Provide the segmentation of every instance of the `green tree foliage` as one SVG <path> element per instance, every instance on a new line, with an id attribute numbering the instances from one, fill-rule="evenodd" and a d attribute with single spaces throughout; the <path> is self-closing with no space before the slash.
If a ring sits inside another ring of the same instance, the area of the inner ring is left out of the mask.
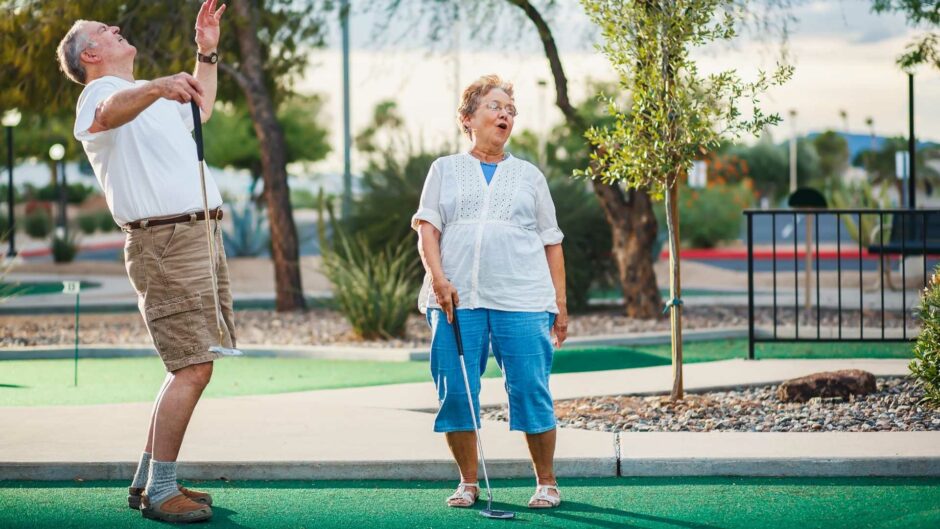
<path id="1" fill-rule="evenodd" d="M 0 0 L 0 73 L 0 77 L 9 83 L 0 94 L 0 108 L 19 108 L 25 113 L 47 115 L 62 111 L 72 113 L 81 87 L 67 80 L 59 70 L 55 55 L 56 46 L 75 20 L 95 20 L 120 26 L 123 35 L 137 48 L 136 78 L 147 79 L 193 69 L 195 48 L 193 26 L 200 2 L 196 0 L 175 0 L 163 2 L 140 0 L 71 0 L 67 2 L 46 2 L 38 0 Z M 264 59 L 264 72 L 275 101 L 291 95 L 293 84 L 307 65 L 309 48 L 322 45 L 325 30 L 324 17 L 331 8 L 331 2 L 298 2 L 290 0 L 258 0 L 250 3 L 257 5 L 257 23 Z M 237 74 L 241 65 L 233 24 L 237 23 L 231 9 L 225 14 L 219 51 L 222 61 L 222 73 Z M 244 95 L 236 83 L 220 82 L 218 98 L 222 101 L 244 101 Z"/>
<path id="2" fill-rule="evenodd" d="M 940 69 L 940 34 L 937 30 L 940 25 L 940 4 L 935 0 L 873 0 L 873 11 L 881 13 L 886 12 L 899 12 L 904 14 L 912 25 L 927 28 L 927 32 L 919 36 L 908 45 L 904 54 L 898 58 L 898 63 L 902 68 L 907 69 L 919 64 L 929 64 L 936 68 Z"/>
<path id="3" fill-rule="evenodd" d="M 893 137 L 885 140 L 880 149 L 874 151 L 870 150 L 860 151 L 853 160 L 854 165 L 865 167 L 869 174 L 869 179 L 874 183 L 887 182 L 896 186 L 902 183 L 897 179 L 896 166 L 896 153 L 899 151 L 908 152 L 908 139 L 903 137 Z M 918 183 L 922 185 L 929 185 L 934 188 L 940 185 L 940 174 L 933 164 L 927 163 L 940 159 L 940 148 L 935 147 L 919 148 L 916 153 L 915 167 Z"/>
<path id="4" fill-rule="evenodd" d="M 746 133 L 756 134 L 781 120 L 778 115 L 765 115 L 760 108 L 759 96 L 771 86 L 785 82 L 792 74 L 792 68 L 782 66 L 770 75 L 760 71 L 753 82 L 744 82 L 734 70 L 708 75 L 700 74 L 691 54 L 694 49 L 714 41 L 729 41 L 736 35 L 734 2 L 730 0 L 581 0 L 587 13 L 600 28 L 604 39 L 600 47 L 618 74 L 619 89 L 630 96 L 629 110 L 621 109 L 614 100 L 610 102 L 610 114 L 616 117 L 613 126 L 589 129 L 587 137 L 598 149 L 591 154 L 593 164 L 586 173 L 607 182 L 619 182 L 629 187 L 648 190 L 655 197 L 666 195 L 670 256 L 671 310 L 672 314 L 674 378 L 672 397 L 677 399 L 683 396 L 681 372 L 681 313 L 679 304 L 679 265 L 677 227 L 677 184 L 681 176 L 689 171 L 694 160 L 706 152 L 718 148 L 722 140 L 737 138 Z M 751 117 L 743 115 L 741 108 L 746 103 L 752 111 Z"/>
<path id="5" fill-rule="evenodd" d="M 203 126 L 206 137 L 206 159 L 216 166 L 225 167 L 229 166 L 250 171 L 254 179 L 260 178 L 262 170 L 261 151 L 248 110 L 242 105 L 218 104 L 211 120 Z M 328 129 L 321 124 L 322 98 L 318 96 L 303 96 L 297 95 L 280 102 L 277 117 L 284 131 L 287 148 L 287 162 L 313 162 L 324 159 L 330 151 Z"/>
<path id="6" fill-rule="evenodd" d="M 786 142 L 775 145 L 766 141 L 760 141 L 753 145 L 736 144 L 724 149 L 727 154 L 735 156 L 743 160 L 747 167 L 747 175 L 753 180 L 755 190 L 760 196 L 768 197 L 774 202 L 778 202 L 789 195 L 789 161 L 788 146 Z M 819 158 L 811 140 L 799 139 L 797 143 L 797 179 L 802 185 L 817 181 L 820 175 Z"/>
<path id="7" fill-rule="evenodd" d="M 819 166 L 822 176 L 827 179 L 839 177 L 848 168 L 849 162 L 849 156 L 848 143 L 842 135 L 834 131 L 829 130 L 817 136 L 812 140 L 819 159 Z"/>

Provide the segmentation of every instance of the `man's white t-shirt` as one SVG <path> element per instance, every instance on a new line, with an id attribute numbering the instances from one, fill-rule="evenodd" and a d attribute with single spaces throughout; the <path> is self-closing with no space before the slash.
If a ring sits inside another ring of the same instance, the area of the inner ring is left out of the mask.
<path id="1" fill-rule="evenodd" d="M 196 145 L 191 133 L 194 127 L 191 106 L 162 98 L 157 100 L 131 121 L 115 129 L 94 133 L 88 132 L 93 122 L 97 106 L 115 92 L 141 85 L 148 81 L 131 82 L 114 76 L 105 76 L 91 82 L 82 91 L 77 104 L 74 135 L 82 144 L 103 191 L 115 222 L 121 225 L 140 219 L 171 216 L 203 210 Z M 210 209 L 220 206 L 223 202 L 216 184 L 206 167 L 206 186 L 208 205 Z"/>

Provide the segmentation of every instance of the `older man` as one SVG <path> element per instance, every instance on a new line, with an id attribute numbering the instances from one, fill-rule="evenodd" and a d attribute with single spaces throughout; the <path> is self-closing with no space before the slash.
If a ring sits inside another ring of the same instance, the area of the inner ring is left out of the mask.
<path id="1" fill-rule="evenodd" d="M 191 522 L 211 518 L 211 496 L 178 486 L 175 464 L 192 412 L 211 376 L 213 362 L 219 355 L 209 350 L 218 336 L 206 239 L 205 221 L 195 145 L 191 135 L 194 125 L 190 101 L 195 101 L 202 110 L 202 121 L 209 119 L 216 96 L 220 20 L 226 6 L 216 7 L 216 0 L 204 1 L 195 21 L 196 62 L 194 74 L 181 73 L 148 81 L 134 79 L 135 48 L 121 34 L 120 28 L 97 22 L 78 20 L 60 43 L 57 52 L 61 69 L 70 79 L 85 86 L 78 100 L 74 136 L 81 141 L 106 197 L 112 215 L 126 233 L 125 258 L 129 278 L 138 295 L 139 306 L 149 332 L 168 373 L 155 402 L 144 452 L 129 490 L 128 504 L 146 517 L 171 522 Z M 235 347 L 232 302 L 224 253 L 215 262 L 225 330 L 222 346 Z M 206 184 L 213 236 L 221 247 L 219 224 L 222 199 L 211 175 Z"/>

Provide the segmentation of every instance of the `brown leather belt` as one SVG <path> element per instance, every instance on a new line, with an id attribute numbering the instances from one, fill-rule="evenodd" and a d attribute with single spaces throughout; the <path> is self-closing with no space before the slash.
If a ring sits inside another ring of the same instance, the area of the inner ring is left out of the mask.
<path id="1" fill-rule="evenodd" d="M 174 224 L 179 223 L 201 221 L 206 219 L 205 211 L 199 211 L 193 213 L 180 215 L 175 217 L 148 219 L 142 219 L 125 224 L 122 228 L 126 231 L 155 226 Z M 220 220 L 223 218 L 223 212 L 221 208 L 216 208 L 209 211 L 209 219 Z"/>

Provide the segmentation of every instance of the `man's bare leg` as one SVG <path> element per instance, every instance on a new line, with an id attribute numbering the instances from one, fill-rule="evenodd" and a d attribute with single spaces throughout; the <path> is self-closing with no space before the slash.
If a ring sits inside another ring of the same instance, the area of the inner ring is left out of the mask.
<path id="1" fill-rule="evenodd" d="M 130 486 L 131 494 L 139 496 L 140 492 L 145 486 L 148 478 L 150 461 L 152 458 L 153 434 L 155 420 L 159 402 L 169 383 L 172 378 L 172 374 L 168 373 L 161 386 L 155 399 L 153 407 L 144 450 L 141 457 Z"/>
<path id="2" fill-rule="evenodd" d="M 211 377 L 213 366 L 212 361 L 185 367 L 169 374 L 165 389 L 155 407 L 152 423 L 152 452 L 155 460 L 165 462 L 176 461 L 185 432 L 195 407 Z"/>
<path id="3" fill-rule="evenodd" d="M 173 372 L 169 376 L 165 388 L 156 405 L 156 410 L 152 420 L 153 435 L 152 440 L 153 459 L 147 487 L 147 495 L 151 502 L 158 502 L 177 493 L 176 472 L 176 462 L 184 435 L 195 407 L 211 377 L 213 366 L 210 362 L 185 367 Z"/>

